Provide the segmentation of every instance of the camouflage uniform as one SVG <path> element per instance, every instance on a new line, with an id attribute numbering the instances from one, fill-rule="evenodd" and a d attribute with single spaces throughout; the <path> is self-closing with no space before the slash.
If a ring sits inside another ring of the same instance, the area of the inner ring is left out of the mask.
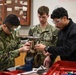
<path id="1" fill-rule="evenodd" d="M 4 70 L 10 67 L 15 66 L 15 62 L 14 58 L 18 57 L 20 55 L 17 49 L 20 47 L 20 41 L 19 37 L 16 36 L 16 31 L 13 31 L 11 35 L 7 35 L 2 29 L 0 25 L 0 70 Z"/>
<path id="2" fill-rule="evenodd" d="M 36 43 L 41 43 L 47 46 L 51 46 L 49 45 L 54 46 L 55 46 L 57 39 L 56 41 L 57 37 L 57 34 L 58 30 L 54 27 L 52 25 L 48 24 L 45 29 L 43 29 L 39 26 L 41 25 L 37 25 L 29 30 L 29 35 L 32 36 L 36 36 L 40 37 L 40 38 L 39 42 Z M 39 67 L 43 62 L 45 57 L 42 52 L 39 51 L 35 53 L 34 58 L 34 67 Z M 27 56 L 25 57 L 30 56 L 32 55 L 28 53 L 27 53 Z"/>

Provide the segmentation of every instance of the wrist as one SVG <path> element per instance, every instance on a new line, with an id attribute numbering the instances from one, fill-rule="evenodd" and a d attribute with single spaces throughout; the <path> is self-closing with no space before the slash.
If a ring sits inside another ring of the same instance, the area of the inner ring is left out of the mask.
<path id="1" fill-rule="evenodd" d="M 48 52 L 49 45 L 48 47 L 47 45 L 44 49 L 45 52 Z"/>
<path id="2" fill-rule="evenodd" d="M 21 52 L 22 52 L 22 48 L 19 48 L 18 51 Z"/>

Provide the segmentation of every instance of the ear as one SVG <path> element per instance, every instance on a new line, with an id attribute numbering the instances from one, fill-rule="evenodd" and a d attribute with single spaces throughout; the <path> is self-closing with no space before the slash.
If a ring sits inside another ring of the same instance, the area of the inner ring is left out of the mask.
<path id="1" fill-rule="evenodd" d="M 67 17 L 66 16 L 63 17 L 66 21 Z"/>
<path id="2" fill-rule="evenodd" d="M 48 15 L 47 15 L 48 17 L 50 16 Z"/>
<path id="3" fill-rule="evenodd" d="M 3 24 L 4 27 L 7 27 L 6 24 Z"/>

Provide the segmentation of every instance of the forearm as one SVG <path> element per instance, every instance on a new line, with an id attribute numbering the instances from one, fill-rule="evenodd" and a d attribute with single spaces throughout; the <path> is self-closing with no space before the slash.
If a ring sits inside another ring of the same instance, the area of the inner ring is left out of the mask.
<path id="1" fill-rule="evenodd" d="M 72 49 L 71 48 L 67 46 L 68 47 L 65 46 L 61 47 L 63 46 L 59 47 L 55 47 L 51 46 L 48 48 L 48 52 L 52 54 L 53 55 L 57 55 L 64 56 L 68 56 L 72 53 Z"/>

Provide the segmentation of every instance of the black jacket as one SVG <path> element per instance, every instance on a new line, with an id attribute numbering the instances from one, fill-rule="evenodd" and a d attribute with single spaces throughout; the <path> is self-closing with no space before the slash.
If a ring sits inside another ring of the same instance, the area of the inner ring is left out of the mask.
<path id="1" fill-rule="evenodd" d="M 59 31 L 58 38 L 57 46 L 55 47 L 51 46 L 48 48 L 48 52 L 52 54 L 52 56 L 60 55 L 61 59 L 63 60 L 72 61 L 76 61 L 76 25 L 70 18 L 70 22 L 69 23 L 64 29 Z"/>

